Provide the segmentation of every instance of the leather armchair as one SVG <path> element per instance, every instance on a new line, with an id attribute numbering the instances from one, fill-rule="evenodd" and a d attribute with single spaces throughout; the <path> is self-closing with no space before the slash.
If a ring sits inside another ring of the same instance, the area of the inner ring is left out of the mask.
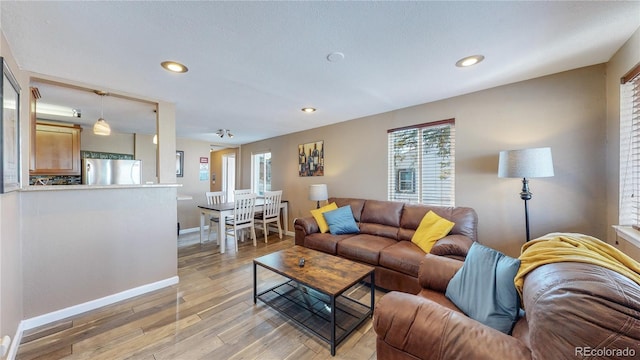
<path id="1" fill-rule="evenodd" d="M 568 262 L 543 265 L 526 276 L 523 291 L 523 297 L 526 316 L 518 320 L 510 336 L 484 325 L 466 316 L 444 295 L 448 282 L 463 263 L 457 260 L 428 254 L 421 263 L 419 281 L 423 289 L 416 295 L 395 292 L 391 292 L 382 297 L 374 311 L 374 329 L 377 334 L 376 346 L 378 359 L 540 359 L 612 358 L 628 359 L 640 355 L 640 286 L 626 277 L 607 269 L 589 264 Z"/>

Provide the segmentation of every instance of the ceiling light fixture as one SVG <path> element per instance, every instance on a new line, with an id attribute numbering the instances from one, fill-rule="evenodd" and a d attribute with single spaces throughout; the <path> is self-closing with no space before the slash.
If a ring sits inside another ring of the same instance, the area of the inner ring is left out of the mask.
<path id="1" fill-rule="evenodd" d="M 163 61 L 161 64 L 162 67 L 167 70 L 172 72 L 179 73 L 184 73 L 188 71 L 188 68 L 184 65 L 180 63 L 173 61 Z"/>
<path id="2" fill-rule="evenodd" d="M 469 56 L 461 59 L 457 61 L 455 65 L 458 67 L 467 67 L 478 64 L 479 63 L 484 60 L 484 56 L 482 55 L 472 55 L 474 56 Z"/>
<path id="3" fill-rule="evenodd" d="M 75 110 L 69 107 L 38 102 L 37 101 L 36 108 L 36 113 L 39 115 L 48 115 L 68 117 L 75 117 Z M 79 117 L 81 116 L 76 116 Z"/>
<path id="4" fill-rule="evenodd" d="M 225 135 L 230 138 L 232 138 L 235 136 L 229 131 L 231 130 L 225 129 L 217 129 L 219 130 L 215 133 L 221 138 L 223 138 Z"/>
<path id="5" fill-rule="evenodd" d="M 93 92 L 102 97 L 101 98 L 101 115 L 93 127 L 93 133 L 96 135 L 106 136 L 110 135 L 111 131 L 109 124 L 104 120 L 103 116 L 104 103 L 103 105 L 104 96 L 108 95 L 108 93 L 100 90 L 96 90 Z"/>
<path id="6" fill-rule="evenodd" d="M 316 109 L 311 107 L 305 107 L 300 110 L 306 113 L 312 113 L 316 111 Z"/>

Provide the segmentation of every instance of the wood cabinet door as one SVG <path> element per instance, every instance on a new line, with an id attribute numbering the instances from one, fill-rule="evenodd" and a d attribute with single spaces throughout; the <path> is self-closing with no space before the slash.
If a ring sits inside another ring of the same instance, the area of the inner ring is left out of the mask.
<path id="1" fill-rule="evenodd" d="M 35 170 L 31 171 L 31 174 L 46 175 L 81 175 L 80 146 L 80 133 L 81 129 L 77 127 L 58 126 L 45 124 L 36 124 L 35 147 Z"/>

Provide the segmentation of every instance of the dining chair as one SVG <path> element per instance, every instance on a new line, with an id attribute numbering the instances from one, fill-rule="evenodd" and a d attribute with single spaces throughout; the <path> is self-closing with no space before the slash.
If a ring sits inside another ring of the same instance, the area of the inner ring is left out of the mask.
<path id="1" fill-rule="evenodd" d="M 257 246 L 256 241 L 255 224 L 254 219 L 255 211 L 256 193 L 251 193 L 249 194 L 240 194 L 235 196 L 233 216 L 231 218 L 227 218 L 225 222 L 226 227 L 225 230 L 225 235 L 230 235 L 234 237 L 234 241 L 236 252 L 238 251 L 238 247 L 239 231 L 245 229 L 250 230 L 254 246 Z"/>
<path id="2" fill-rule="evenodd" d="M 224 195 L 225 195 L 223 191 L 217 191 L 215 192 L 207 192 L 205 193 L 208 205 L 212 205 L 224 203 Z M 211 214 L 209 217 L 209 226 L 207 238 L 207 242 L 210 238 L 211 230 L 214 224 L 219 227 L 219 217 L 215 215 Z M 220 244 L 217 238 L 216 239 L 216 244 Z"/>
<path id="3" fill-rule="evenodd" d="M 256 227 L 261 225 L 264 236 L 265 243 L 267 243 L 268 231 L 268 224 L 271 223 L 276 222 L 279 234 L 279 238 L 282 239 L 282 229 L 280 219 L 280 209 L 282 194 L 282 189 L 277 191 L 265 191 L 264 196 L 264 203 L 262 213 L 256 214 L 255 219 Z"/>

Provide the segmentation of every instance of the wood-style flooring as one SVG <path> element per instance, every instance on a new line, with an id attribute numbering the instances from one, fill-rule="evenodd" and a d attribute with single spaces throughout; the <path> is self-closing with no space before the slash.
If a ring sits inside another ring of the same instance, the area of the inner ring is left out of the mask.
<path id="1" fill-rule="evenodd" d="M 336 357 L 331 356 L 328 344 L 294 324 L 260 301 L 255 306 L 253 302 L 253 290 L 252 259 L 293 245 L 293 238 L 287 235 L 282 241 L 272 233 L 267 244 L 258 236 L 258 244 L 255 248 L 250 240 L 240 243 L 239 252 L 229 251 L 221 255 L 217 246 L 212 242 L 201 245 L 195 241 L 182 242 L 178 252 L 178 266 L 179 284 L 24 332 L 16 359 L 108 359 L 179 360 L 214 359 L 376 359 L 375 337 L 370 318 L 337 347 Z M 259 278 L 267 282 L 271 279 L 267 271 L 258 271 Z M 356 285 L 353 294 L 362 294 L 363 299 L 369 295 Z M 227 249 L 233 249 L 233 238 L 228 238 Z M 383 291 L 375 291 L 377 300 L 383 295 Z"/>

